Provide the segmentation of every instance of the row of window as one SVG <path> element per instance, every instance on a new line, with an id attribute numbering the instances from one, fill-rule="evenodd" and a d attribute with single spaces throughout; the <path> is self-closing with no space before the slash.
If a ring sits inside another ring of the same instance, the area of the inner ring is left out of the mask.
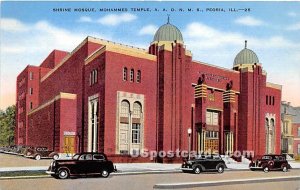
<path id="1" fill-rule="evenodd" d="M 206 138 L 218 138 L 218 131 L 206 131 Z"/>
<path id="2" fill-rule="evenodd" d="M 94 84 L 98 83 L 98 70 L 96 69 L 92 70 L 90 73 L 89 82 L 90 86 L 94 85 Z"/>
<path id="3" fill-rule="evenodd" d="M 130 79 L 129 77 L 130 82 L 132 82 L 137 81 L 135 82 L 140 83 L 141 81 L 141 71 L 139 70 L 137 71 L 136 76 L 136 80 L 134 80 L 135 78 L 135 74 L 134 69 L 130 69 Z M 123 81 L 127 81 L 128 79 L 128 71 L 127 67 L 124 67 L 123 70 Z"/>
<path id="4" fill-rule="evenodd" d="M 275 101 L 275 97 L 274 96 L 270 96 L 266 95 L 266 105 L 273 105 L 274 107 Z"/>

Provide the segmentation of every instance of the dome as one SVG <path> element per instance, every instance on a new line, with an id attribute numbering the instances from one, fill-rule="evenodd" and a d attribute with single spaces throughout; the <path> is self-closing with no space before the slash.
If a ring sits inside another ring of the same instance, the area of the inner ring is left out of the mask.
<path id="1" fill-rule="evenodd" d="M 178 41 L 183 42 L 183 38 L 181 33 L 179 29 L 175 26 L 169 23 L 169 20 L 168 23 L 163 25 L 159 28 L 155 34 L 153 42 L 154 41 Z"/>
<path id="2" fill-rule="evenodd" d="M 247 49 L 247 41 L 245 41 L 245 48 L 239 52 L 236 56 L 234 60 L 234 66 L 242 64 L 250 64 L 259 63 L 259 60 L 256 54 L 256 53 L 249 49 Z"/>

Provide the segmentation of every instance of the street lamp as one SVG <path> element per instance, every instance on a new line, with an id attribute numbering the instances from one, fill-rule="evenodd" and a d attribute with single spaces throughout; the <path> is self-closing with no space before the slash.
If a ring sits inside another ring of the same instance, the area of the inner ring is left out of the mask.
<path id="1" fill-rule="evenodd" d="M 191 135 L 192 131 L 190 127 L 188 130 L 189 143 L 188 141 L 188 160 L 190 160 L 190 156 L 191 146 Z"/>

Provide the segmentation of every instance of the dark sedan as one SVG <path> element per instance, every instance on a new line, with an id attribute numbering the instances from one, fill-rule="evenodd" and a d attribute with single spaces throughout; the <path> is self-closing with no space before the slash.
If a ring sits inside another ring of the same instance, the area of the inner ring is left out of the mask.
<path id="1" fill-rule="evenodd" d="M 286 172 L 292 167 L 288 163 L 284 155 L 280 155 L 268 154 L 270 155 L 265 155 L 261 157 L 261 158 L 251 162 L 249 165 L 250 170 L 254 171 L 255 170 L 263 170 L 264 172 L 268 172 L 271 170 L 283 170 L 281 171 Z"/>
<path id="2" fill-rule="evenodd" d="M 184 162 L 182 165 L 181 170 L 186 173 L 187 172 L 192 172 L 196 174 L 200 174 L 201 172 L 208 171 L 215 171 L 219 173 L 223 173 L 225 168 L 227 168 L 226 164 L 225 163 L 221 158 L 219 155 L 200 155 L 196 157 L 196 158 L 185 161 Z"/>
<path id="3" fill-rule="evenodd" d="M 71 176 L 92 175 L 100 175 L 105 178 L 109 176 L 112 172 L 116 171 L 116 169 L 111 161 L 108 160 L 105 154 L 101 153 L 97 153 L 95 152 L 91 153 L 87 152 L 88 153 L 84 153 L 76 154 L 74 155 L 71 160 L 54 160 L 46 172 L 47 173 L 56 178 L 65 179 Z"/>

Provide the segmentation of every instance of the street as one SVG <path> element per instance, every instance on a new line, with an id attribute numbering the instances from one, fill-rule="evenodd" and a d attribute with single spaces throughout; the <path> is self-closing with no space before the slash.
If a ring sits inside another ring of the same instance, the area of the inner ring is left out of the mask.
<path id="1" fill-rule="evenodd" d="M 254 179 L 295 176 L 300 176 L 300 170 L 295 169 L 285 173 L 281 171 L 275 171 L 267 173 L 260 171 L 226 171 L 222 174 L 212 173 L 202 173 L 198 175 L 193 174 L 179 173 L 157 174 L 127 175 L 112 175 L 108 178 L 94 177 L 90 177 L 62 180 L 51 178 L 25 179 L 20 179 L 0 180 L 0 190 L 15 190 L 19 189 L 26 190 L 39 189 L 43 190 L 64 189 L 68 190 L 79 189 L 122 189 L 135 190 L 144 189 L 142 190 L 153 189 L 153 185 L 160 184 L 185 183 L 191 182 L 192 183 L 198 182 L 215 181 L 225 180 L 227 181 L 241 179 Z M 270 189 L 274 190 L 276 189 L 280 190 L 285 189 L 298 190 L 300 187 L 300 180 L 291 180 L 287 181 L 278 179 L 274 179 L 274 181 L 269 181 L 265 183 L 259 182 L 260 183 L 235 184 L 216 186 L 210 186 L 209 189 L 239 189 L 243 188 L 243 190 L 252 189 Z M 189 189 L 207 189 L 208 187 L 195 187 Z"/>

